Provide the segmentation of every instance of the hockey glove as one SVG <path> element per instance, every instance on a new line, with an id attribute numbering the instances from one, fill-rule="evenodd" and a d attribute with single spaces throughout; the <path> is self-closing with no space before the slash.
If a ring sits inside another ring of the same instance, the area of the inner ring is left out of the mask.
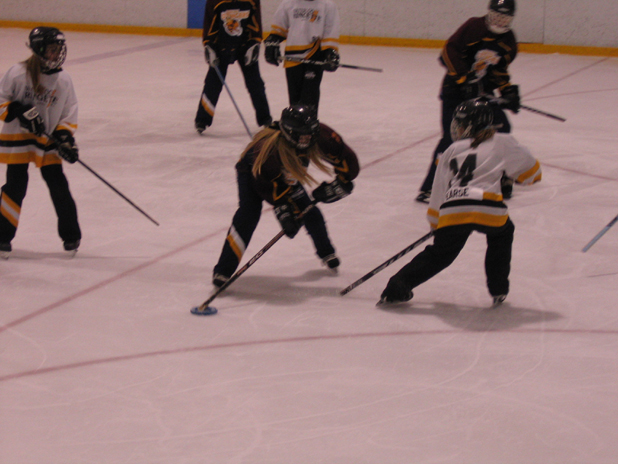
<path id="1" fill-rule="evenodd" d="M 264 42 L 265 48 L 265 59 L 268 63 L 273 65 L 278 66 L 282 60 L 280 46 L 279 44 L 283 41 L 284 38 L 280 36 L 274 34 L 270 34 Z"/>
<path id="2" fill-rule="evenodd" d="M 259 55 L 260 44 L 258 43 L 253 43 L 255 44 L 250 45 L 247 50 L 245 54 L 244 61 L 245 66 L 249 66 L 254 64 L 258 61 Z"/>
<path id="3" fill-rule="evenodd" d="M 505 109 L 509 109 L 515 113 L 518 113 L 520 109 L 520 102 L 519 89 L 517 85 L 510 85 L 501 90 L 501 102 L 500 106 Z"/>
<path id="4" fill-rule="evenodd" d="M 205 45 L 205 59 L 207 63 L 211 66 L 215 67 L 219 65 L 219 59 L 214 49 L 208 45 Z"/>
<path id="5" fill-rule="evenodd" d="M 287 237 L 292 238 L 297 234 L 302 224 L 302 221 L 298 220 L 294 214 L 292 206 L 287 203 L 275 207 L 274 210 L 276 216 L 284 232 Z"/>
<path id="6" fill-rule="evenodd" d="M 38 111 L 35 106 L 18 102 L 12 102 L 9 106 L 9 113 L 13 113 L 14 116 L 9 119 L 8 116 L 6 122 L 9 122 L 16 117 L 19 121 L 21 127 L 34 134 L 37 136 L 41 136 L 45 130 L 44 122 L 40 116 Z"/>
<path id="7" fill-rule="evenodd" d="M 329 48 L 324 51 L 324 70 L 328 72 L 333 72 L 337 70 L 340 65 L 340 57 L 339 53 L 335 50 Z"/>
<path id="8" fill-rule="evenodd" d="M 312 193 L 313 198 L 318 202 L 327 203 L 333 203 L 349 195 L 353 188 L 353 182 L 351 181 L 344 183 L 337 179 L 336 179 L 330 183 L 322 182 L 322 184 L 315 189 Z"/>
<path id="9" fill-rule="evenodd" d="M 56 148 L 59 156 L 66 161 L 72 164 L 76 162 L 79 158 L 78 149 L 73 136 L 69 131 L 65 130 L 58 130 L 53 133 L 53 135 L 58 141 Z"/>

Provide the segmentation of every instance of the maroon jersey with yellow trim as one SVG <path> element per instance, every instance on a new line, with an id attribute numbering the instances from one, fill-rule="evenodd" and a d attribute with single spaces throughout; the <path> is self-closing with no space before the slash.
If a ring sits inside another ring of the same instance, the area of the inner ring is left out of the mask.
<path id="1" fill-rule="evenodd" d="M 260 6 L 259 0 L 207 0 L 206 4 L 203 31 L 203 46 L 209 45 L 220 55 L 231 57 L 233 62 L 236 57 L 237 52 L 243 53 L 251 44 L 262 42 L 262 28 Z"/>
<path id="2" fill-rule="evenodd" d="M 496 89 L 501 89 L 510 84 L 510 77 L 507 68 L 517 55 L 517 42 L 514 34 L 511 30 L 503 34 L 493 34 L 486 26 L 485 17 L 474 17 L 467 20 L 448 40 L 443 48 L 440 60 L 447 69 L 447 75 L 444 80 L 442 90 L 442 95 L 447 95 L 457 91 L 458 86 L 468 80 L 477 80 L 482 83 L 483 92 L 491 93 Z"/>
<path id="3" fill-rule="evenodd" d="M 292 192 L 297 181 L 290 178 L 283 166 L 276 146 L 269 155 L 267 160 L 262 166 L 260 174 L 256 177 L 252 177 L 253 186 L 261 197 L 270 204 L 280 204 L 289 200 L 289 196 Z M 357 177 L 360 169 L 356 154 L 342 139 L 340 135 L 326 124 L 320 123 L 320 131 L 317 142 L 326 162 L 333 166 L 336 177 L 343 182 L 351 181 Z M 247 152 L 236 165 L 236 170 L 244 172 L 251 172 L 254 162 L 260 151 L 262 144 L 258 143 Z M 297 155 L 302 159 L 304 154 L 300 150 Z"/>

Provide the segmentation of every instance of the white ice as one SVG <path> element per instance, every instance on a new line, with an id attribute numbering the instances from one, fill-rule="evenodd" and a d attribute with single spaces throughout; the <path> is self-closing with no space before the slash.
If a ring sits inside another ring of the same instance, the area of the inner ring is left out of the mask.
<path id="1" fill-rule="evenodd" d="M 75 259 L 64 256 L 48 191 L 34 165 L 12 256 L 0 264 L 0 460 L 1 464 L 138 463 L 272 463 L 276 464 L 447 463 L 615 463 L 618 455 L 618 260 L 618 227 L 613 228 L 585 254 L 580 249 L 618 213 L 617 58 L 521 53 L 511 67 L 513 81 L 521 86 L 524 104 L 567 118 L 565 124 L 524 110 L 511 117 L 515 136 L 532 150 L 544 166 L 543 182 L 527 188 L 517 186 L 508 207 L 516 227 L 510 294 L 504 306 L 491 310 L 483 272 L 484 238 L 476 233 L 453 266 L 416 289 L 412 302 L 383 310 L 374 306 L 389 277 L 414 256 L 415 250 L 343 297 L 338 292 L 428 232 L 424 205 L 413 201 L 439 137 L 439 50 L 342 45 L 342 63 L 382 68 L 382 73 L 345 69 L 324 76 L 320 118 L 337 129 L 357 152 L 363 167 L 352 196 L 321 208 L 343 265 L 337 277 L 323 269 L 306 234 L 281 240 L 213 303 L 220 313 L 205 318 L 192 315 L 189 310 L 209 297 L 211 275 L 237 203 L 234 165 L 249 138 L 226 91 L 222 93 L 213 125 L 200 138 L 192 126 L 206 68 L 199 39 L 69 32 L 67 70 L 73 78 L 80 104 L 79 146 L 82 159 L 159 223 L 154 225 L 79 164 L 65 166 L 83 229 L 82 245 Z M 0 73 L 28 56 L 26 29 L 0 29 Z M 260 62 L 274 118 L 287 103 L 284 71 Z M 258 128 L 238 66 L 231 67 L 227 82 L 252 132 Z M 272 211 L 266 207 L 243 264 L 280 230 Z"/>

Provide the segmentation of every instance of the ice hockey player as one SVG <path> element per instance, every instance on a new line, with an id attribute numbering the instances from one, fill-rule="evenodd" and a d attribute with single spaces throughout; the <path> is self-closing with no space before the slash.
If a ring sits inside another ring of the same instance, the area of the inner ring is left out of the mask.
<path id="1" fill-rule="evenodd" d="M 78 105 L 71 78 L 62 68 L 67 52 L 65 35 L 54 27 L 36 27 L 29 33 L 29 46 L 33 53 L 30 58 L 11 67 L 0 81 L 0 119 L 4 122 L 0 135 L 0 162 L 7 164 L 6 181 L 1 191 L 0 208 L 0 253 L 7 259 L 12 249 L 11 242 L 15 235 L 19 222 L 22 202 L 26 194 L 29 179 L 28 172 L 29 163 L 33 162 L 40 170 L 43 178 L 47 184 L 58 219 L 58 232 L 64 243 L 64 249 L 74 254 L 80 245 L 81 233 L 78 222 L 76 206 L 63 170 L 61 158 L 73 164 L 78 160 L 78 151 L 73 135 L 77 127 Z M 60 142 L 59 146 L 48 139 L 45 133 L 49 133 Z"/>
<path id="2" fill-rule="evenodd" d="M 275 13 L 270 35 L 265 39 L 265 58 L 268 63 L 278 66 L 283 58 L 288 90 L 289 104 L 311 106 L 318 108 L 320 97 L 320 87 L 324 71 L 335 72 L 340 64 L 339 47 L 339 32 L 340 26 L 338 9 L 332 0 L 283 0 Z M 284 56 L 281 56 L 280 43 L 286 40 Z M 301 60 L 323 62 L 323 65 L 305 63 Z"/>
<path id="3" fill-rule="evenodd" d="M 353 191 L 353 181 L 359 173 L 359 164 L 355 153 L 333 129 L 319 121 L 313 108 L 297 105 L 283 109 L 280 119 L 258 133 L 245 149 L 236 165 L 239 200 L 239 206 L 233 218 L 219 259 L 213 271 L 213 284 L 219 288 L 233 275 L 260 219 L 263 201 L 273 205 L 275 215 L 286 235 L 292 239 L 303 225 L 312 239 L 318 256 L 327 267 L 336 272 L 340 261 L 330 240 L 323 215 L 317 206 L 311 207 L 312 201 L 304 186 L 317 183 L 308 172 L 309 164 L 328 174 L 333 173 L 336 177 L 331 183 L 323 182 L 311 193 L 316 202 L 331 203 L 346 197 Z"/>
<path id="4" fill-rule="evenodd" d="M 450 37 L 443 48 L 440 60 L 447 70 L 442 83 L 440 97 L 442 104 L 442 137 L 434 151 L 429 169 L 416 200 L 420 202 L 428 202 L 431 194 L 431 188 L 436 169 L 437 159 L 448 147 L 452 142 L 449 131 L 454 109 L 464 101 L 484 95 L 494 97 L 494 90 L 499 90 L 501 104 L 494 105 L 494 122 L 499 132 L 509 133 L 511 129 L 510 123 L 503 109 L 508 109 L 516 113 L 520 110 L 519 86 L 511 84 L 508 68 L 517 55 L 517 42 L 511 26 L 515 13 L 515 0 L 490 0 L 488 13 L 484 16 L 470 18 Z M 510 198 L 512 190 L 512 180 L 505 177 L 503 181 L 503 194 L 506 199 Z"/>
<path id="5" fill-rule="evenodd" d="M 390 279 L 381 296 L 380 303 L 393 303 L 407 301 L 413 297 L 413 289 L 434 276 L 451 264 L 461 251 L 471 233 L 476 231 L 486 235 L 487 245 L 485 268 L 489 292 L 495 304 L 503 302 L 509 291 L 509 278 L 514 226 L 510 218 L 501 193 L 501 180 L 503 173 L 524 185 L 529 185 L 541 180 L 541 166 L 527 148 L 519 144 L 512 135 L 497 133 L 493 121 L 493 111 L 488 102 L 481 98 L 461 103 L 455 110 L 450 130 L 453 143 L 439 159 L 428 210 L 428 220 L 435 231 L 433 244 L 427 247 Z"/>
<path id="6" fill-rule="evenodd" d="M 219 70 L 223 78 L 227 76 L 228 65 L 238 62 L 255 111 L 258 126 L 268 126 L 272 120 L 266 95 L 265 86 L 260 74 L 258 61 L 260 45 L 262 41 L 262 32 L 260 0 L 206 0 L 203 30 L 203 43 L 206 61 L 209 66 L 195 119 L 195 128 L 200 134 L 212 124 L 216 107 L 223 85 L 222 81 L 215 68 Z"/>

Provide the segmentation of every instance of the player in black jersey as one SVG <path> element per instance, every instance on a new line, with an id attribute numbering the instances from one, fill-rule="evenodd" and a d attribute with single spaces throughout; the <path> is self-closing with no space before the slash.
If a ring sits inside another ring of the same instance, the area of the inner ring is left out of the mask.
<path id="1" fill-rule="evenodd" d="M 303 225 L 312 239 L 318 256 L 327 267 L 335 271 L 340 263 L 328 235 L 324 218 L 317 206 L 310 208 L 312 201 L 303 185 L 315 184 L 315 179 L 306 171 L 311 163 L 325 173 L 334 172 L 336 179 L 329 183 L 323 182 L 311 193 L 316 202 L 332 203 L 350 194 L 360 168 L 355 153 L 332 128 L 318 121 L 315 109 L 298 105 L 284 109 L 280 119 L 258 133 L 246 148 L 236 166 L 239 197 L 239 206 L 234 216 L 219 259 L 213 271 L 213 284 L 219 288 L 233 275 L 260 219 L 263 201 L 273 205 L 275 214 L 287 236 L 293 238 Z"/>
<path id="2" fill-rule="evenodd" d="M 256 113 L 257 126 L 267 126 L 272 120 L 266 95 L 265 86 L 260 74 L 258 62 L 260 44 L 262 40 L 262 26 L 259 0 L 231 0 L 225 1 L 207 0 L 206 4 L 203 31 L 203 42 L 206 60 L 210 67 L 205 79 L 203 90 L 195 119 L 195 128 L 200 135 L 213 121 L 215 110 L 223 85 L 222 81 L 214 68 L 218 68 L 224 79 L 229 65 L 238 61 Z"/>
<path id="3" fill-rule="evenodd" d="M 454 109 L 464 101 L 484 95 L 492 96 L 497 89 L 500 93 L 503 104 L 494 106 L 494 124 L 498 126 L 498 131 L 508 133 L 512 129 L 503 108 L 518 113 L 520 106 L 519 87 L 511 84 L 508 68 L 517 55 L 517 42 L 511 26 L 515 13 L 515 0 L 490 0 L 488 13 L 484 16 L 470 18 L 449 38 L 442 50 L 440 62 L 448 69 L 442 83 L 440 97 L 442 104 L 442 137 L 435 149 L 427 176 L 421 186 L 417 201 L 428 203 L 438 158 L 452 142 L 449 131 Z M 512 189 L 512 180 L 504 178 L 503 197 L 508 198 Z"/>

